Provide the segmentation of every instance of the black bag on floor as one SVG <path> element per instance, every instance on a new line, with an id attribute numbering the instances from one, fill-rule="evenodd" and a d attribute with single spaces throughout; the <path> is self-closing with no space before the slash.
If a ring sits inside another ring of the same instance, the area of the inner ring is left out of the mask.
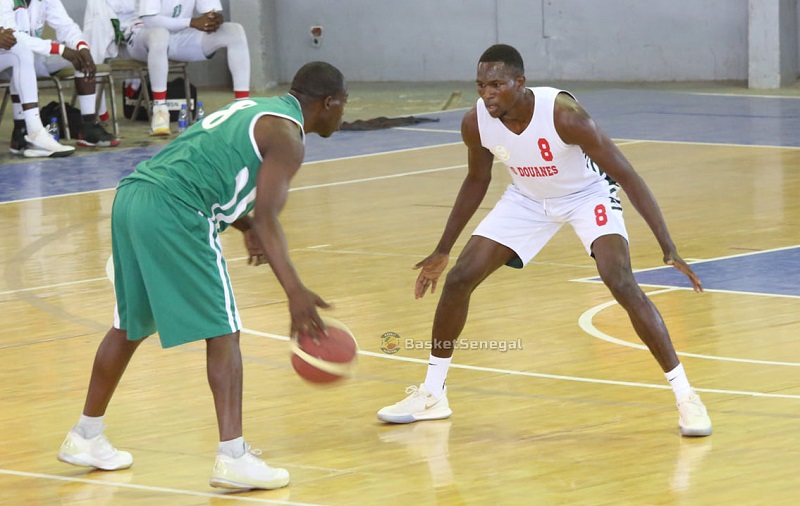
<path id="1" fill-rule="evenodd" d="M 177 121 L 181 105 L 185 104 L 185 87 L 183 78 L 177 78 L 167 83 L 167 106 L 170 112 L 170 119 L 173 123 Z M 123 113 L 126 119 L 132 119 L 134 109 L 141 92 L 141 84 L 139 79 L 127 79 L 122 82 L 123 100 Z M 197 100 L 197 90 L 195 86 L 190 83 L 190 91 L 191 97 L 189 114 L 194 116 L 194 111 Z M 143 101 L 135 119 L 136 121 L 148 121 L 148 112 L 144 110 L 144 103 Z M 152 92 L 148 86 L 149 98 L 152 105 Z"/>
<path id="2" fill-rule="evenodd" d="M 61 111 L 60 105 L 57 101 L 52 101 L 42 108 L 40 112 L 42 123 L 46 128 L 50 124 L 53 118 L 57 119 L 60 138 L 66 138 L 64 126 Z M 76 139 L 82 128 L 82 116 L 79 109 L 69 104 L 65 104 L 70 130 L 70 134 L 71 138 Z"/>

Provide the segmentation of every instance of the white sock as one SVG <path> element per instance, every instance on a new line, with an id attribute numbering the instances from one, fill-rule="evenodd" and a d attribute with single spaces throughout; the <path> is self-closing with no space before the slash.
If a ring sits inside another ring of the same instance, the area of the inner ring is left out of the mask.
<path id="1" fill-rule="evenodd" d="M 243 436 L 227 441 L 221 441 L 219 444 L 218 453 L 224 454 L 229 456 L 233 458 L 238 458 L 242 456 L 246 452 L 245 442 Z"/>
<path id="2" fill-rule="evenodd" d="M 674 393 L 677 400 L 679 400 L 692 392 L 691 387 L 681 362 L 674 369 L 666 373 L 665 376 L 671 385 Z"/>
<path id="3" fill-rule="evenodd" d="M 43 126 L 40 115 L 40 111 L 38 107 L 36 107 L 26 110 L 22 110 L 22 115 L 24 119 L 26 126 L 27 132 L 32 138 Z"/>
<path id="4" fill-rule="evenodd" d="M 106 101 L 105 94 L 104 90 L 100 96 L 100 102 L 99 107 L 97 112 L 99 116 L 103 116 L 108 113 L 108 107 Z"/>
<path id="5" fill-rule="evenodd" d="M 94 417 L 89 417 L 82 414 L 78 422 L 75 427 L 75 429 L 84 439 L 92 439 L 103 433 L 103 420 L 104 416 Z"/>
<path id="6" fill-rule="evenodd" d="M 78 95 L 80 111 L 83 116 L 91 115 L 95 115 L 96 111 L 96 93 L 93 93 L 89 95 Z"/>
<path id="7" fill-rule="evenodd" d="M 12 106 L 13 116 L 14 120 L 20 120 L 24 118 L 22 104 L 17 102 L 12 102 Z"/>
<path id="8" fill-rule="evenodd" d="M 449 367 L 453 357 L 445 358 L 436 357 L 430 354 L 428 368 L 426 378 L 424 382 L 425 387 L 433 396 L 437 398 L 441 397 L 444 391 L 445 382 Z"/>

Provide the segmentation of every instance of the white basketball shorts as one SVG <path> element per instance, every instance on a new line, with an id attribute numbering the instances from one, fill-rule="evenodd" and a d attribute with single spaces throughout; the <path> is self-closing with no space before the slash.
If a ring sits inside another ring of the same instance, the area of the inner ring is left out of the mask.
<path id="1" fill-rule="evenodd" d="M 604 183 L 595 185 L 581 192 L 562 197 L 537 201 L 521 193 L 514 184 L 510 185 L 495 206 L 474 231 L 473 235 L 481 236 L 499 243 L 513 250 L 522 262 L 520 266 L 516 261 L 508 264 L 520 268 L 530 262 L 565 223 L 570 223 L 586 249 L 588 255 L 592 255 L 591 246 L 598 237 L 611 234 L 618 234 L 627 241 L 628 237 L 622 214 L 622 208 L 616 195 L 609 192 L 609 187 Z"/>

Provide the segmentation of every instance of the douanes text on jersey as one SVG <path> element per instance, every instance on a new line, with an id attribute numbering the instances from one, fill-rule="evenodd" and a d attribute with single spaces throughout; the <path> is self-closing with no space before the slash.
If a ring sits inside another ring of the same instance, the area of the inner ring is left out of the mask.
<path id="1" fill-rule="evenodd" d="M 508 166 L 516 175 L 524 177 L 550 177 L 558 174 L 557 166 L 553 165 L 551 166 L 518 167 Z"/>

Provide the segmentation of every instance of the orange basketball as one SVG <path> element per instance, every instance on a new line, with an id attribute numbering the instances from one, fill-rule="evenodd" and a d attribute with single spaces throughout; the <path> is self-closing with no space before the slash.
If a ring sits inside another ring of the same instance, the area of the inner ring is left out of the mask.
<path id="1" fill-rule="evenodd" d="M 345 325 L 338 321 L 330 318 L 324 318 L 328 333 L 316 340 L 307 334 L 302 334 L 296 339 L 290 340 L 292 366 L 299 376 L 312 383 L 329 383 L 353 376 L 357 363 L 357 343 L 352 333 Z"/>

